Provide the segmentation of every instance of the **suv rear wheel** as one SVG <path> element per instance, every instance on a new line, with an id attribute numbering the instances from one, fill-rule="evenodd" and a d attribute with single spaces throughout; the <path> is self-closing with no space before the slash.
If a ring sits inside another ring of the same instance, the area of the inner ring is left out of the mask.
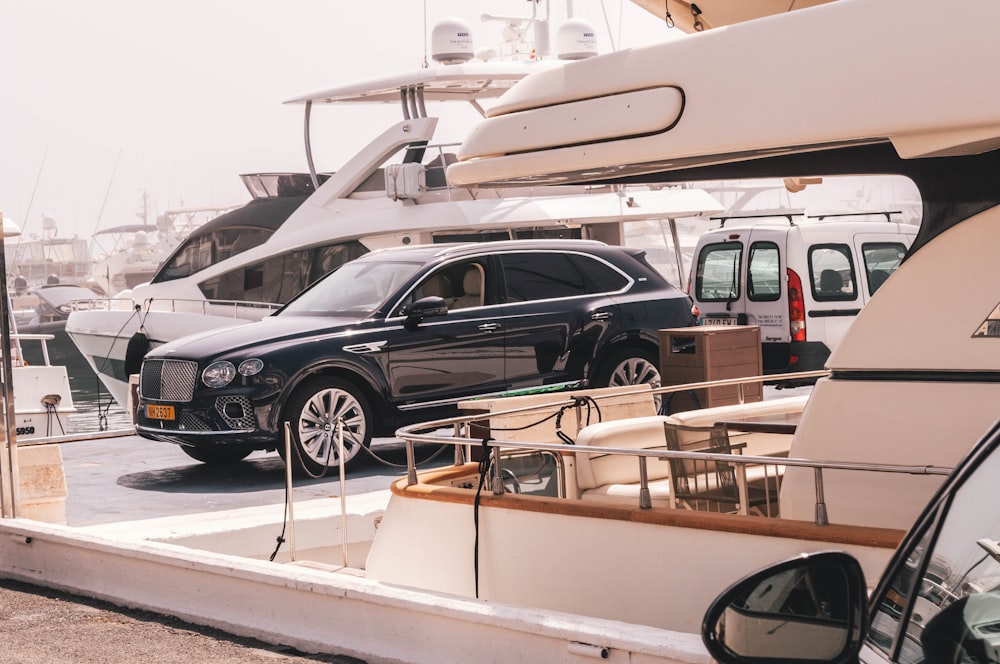
<path id="1" fill-rule="evenodd" d="M 337 435 L 338 422 L 343 421 L 343 438 L 345 466 L 355 459 L 362 449 L 370 445 L 373 424 L 371 411 L 366 398 L 358 388 L 349 382 L 334 378 L 321 376 L 308 379 L 295 391 L 288 403 L 286 412 L 292 435 L 292 462 L 294 471 L 314 477 L 322 476 L 331 468 L 336 468 L 340 462 Z"/>
<path id="2" fill-rule="evenodd" d="M 596 385 L 612 387 L 647 384 L 653 389 L 661 388 L 661 376 L 658 365 L 658 359 L 652 351 L 638 347 L 624 347 L 612 351 L 602 362 L 600 372 L 597 377 Z M 662 401 L 661 395 L 654 395 L 654 405 L 659 413 Z"/>

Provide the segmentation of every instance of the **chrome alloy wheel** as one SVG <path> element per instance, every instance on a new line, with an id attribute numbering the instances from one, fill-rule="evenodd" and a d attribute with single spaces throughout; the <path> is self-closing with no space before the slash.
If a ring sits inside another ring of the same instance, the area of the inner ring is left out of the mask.
<path id="1" fill-rule="evenodd" d="M 327 387 L 315 392 L 307 398 L 298 415 L 296 425 L 297 437 L 302 455 L 314 464 L 321 467 L 335 467 L 339 464 L 338 422 L 343 421 L 344 462 L 349 462 L 359 453 L 367 438 L 367 420 L 365 416 L 364 407 L 352 393 L 338 387 Z"/>

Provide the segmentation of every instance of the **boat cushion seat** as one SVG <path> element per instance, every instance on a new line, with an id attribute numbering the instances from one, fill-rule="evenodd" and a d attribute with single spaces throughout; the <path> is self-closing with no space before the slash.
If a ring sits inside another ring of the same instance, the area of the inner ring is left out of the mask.
<path id="1" fill-rule="evenodd" d="M 576 439 L 576 470 L 578 489 L 588 490 L 607 485 L 618 484 L 639 484 L 639 463 L 635 456 L 589 453 L 582 448 L 590 446 L 656 450 L 666 450 L 666 442 L 663 430 L 664 422 L 671 417 L 657 415 L 599 422 L 583 428 Z M 647 474 L 649 482 L 669 478 L 668 462 L 647 458 Z"/>
<path id="2" fill-rule="evenodd" d="M 608 502 L 617 504 L 630 503 L 639 504 L 640 484 L 638 482 L 627 484 L 608 484 L 581 492 L 581 499 L 588 501 Z M 672 507 L 671 498 L 671 488 L 669 478 L 653 480 L 647 482 L 653 507 Z"/>
<path id="3" fill-rule="evenodd" d="M 657 415 L 599 422 L 588 426 L 581 430 L 576 441 L 575 464 L 577 485 L 581 499 L 609 502 L 639 501 L 639 462 L 635 456 L 585 452 L 586 446 L 667 451 L 664 425 L 678 425 L 677 415 Z M 647 478 L 653 505 L 670 506 L 669 462 L 647 457 Z M 782 475 L 783 467 L 772 465 L 749 465 L 746 470 L 747 485 L 754 486 L 773 485 L 776 477 Z M 777 438 L 789 440 L 790 436 L 775 436 L 767 434 L 737 434 L 730 437 L 731 441 L 738 444 L 744 439 Z M 680 431 L 679 436 L 702 436 L 695 433 Z"/>

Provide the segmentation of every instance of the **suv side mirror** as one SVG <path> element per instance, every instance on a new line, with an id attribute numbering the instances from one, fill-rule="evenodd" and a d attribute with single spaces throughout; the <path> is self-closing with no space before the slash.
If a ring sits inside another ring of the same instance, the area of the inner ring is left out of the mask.
<path id="1" fill-rule="evenodd" d="M 401 313 L 407 317 L 404 324 L 408 328 L 414 328 L 427 317 L 441 316 L 447 314 L 448 308 L 444 299 L 438 296 L 427 296 L 417 300 L 403 309 Z"/>
<path id="2" fill-rule="evenodd" d="M 752 574 L 731 586 L 713 602 L 706 613 L 702 626 L 702 639 L 714 659 L 722 664 L 748 664 L 752 662 L 816 662 L 839 663 L 856 662 L 868 623 L 866 585 L 860 565 L 853 557 L 841 552 L 824 552 L 796 557 Z"/>

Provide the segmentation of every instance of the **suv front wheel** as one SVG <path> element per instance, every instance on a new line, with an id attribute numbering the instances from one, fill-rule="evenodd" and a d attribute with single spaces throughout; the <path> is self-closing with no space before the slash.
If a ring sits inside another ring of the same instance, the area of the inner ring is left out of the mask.
<path id="1" fill-rule="evenodd" d="M 293 394 L 285 411 L 291 430 L 292 459 L 293 469 L 308 476 L 317 477 L 325 475 L 328 469 L 335 468 L 339 465 L 338 422 L 343 423 L 344 466 L 355 459 L 362 449 L 370 445 L 373 423 L 371 411 L 366 398 L 358 388 L 349 382 L 330 377 L 318 376 L 305 381 Z M 278 449 L 284 456 L 284 449 Z"/>

